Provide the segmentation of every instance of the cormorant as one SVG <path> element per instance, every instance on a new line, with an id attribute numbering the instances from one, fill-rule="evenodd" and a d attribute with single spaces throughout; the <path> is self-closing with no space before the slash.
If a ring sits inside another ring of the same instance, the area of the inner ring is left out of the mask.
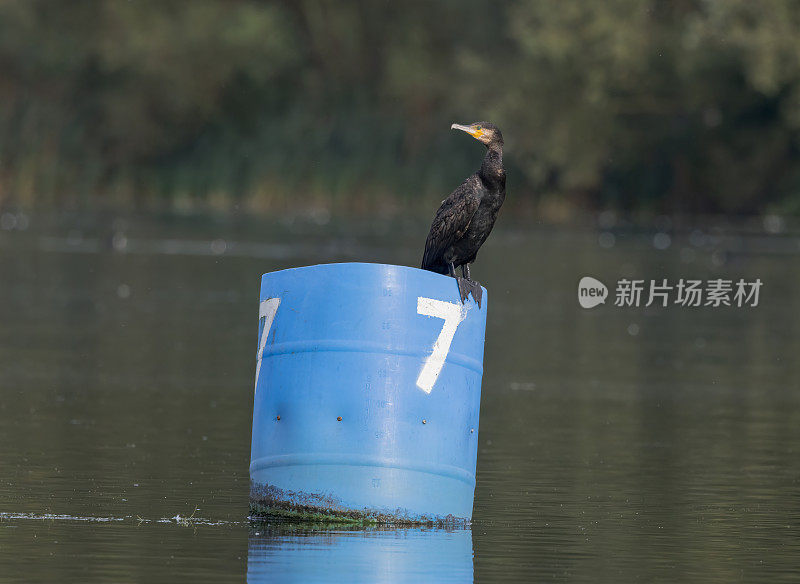
<path id="1" fill-rule="evenodd" d="M 480 284 L 470 279 L 469 264 L 475 261 L 477 252 L 490 233 L 505 198 L 505 173 L 502 162 L 503 140 L 500 130 L 493 124 L 486 122 L 478 122 L 468 125 L 451 124 L 451 129 L 462 130 L 484 144 L 487 148 L 480 170 L 467 178 L 441 205 L 437 211 L 427 238 L 421 268 L 427 270 L 456 277 L 462 304 L 471 293 L 480 307 L 482 293 Z M 463 278 L 457 277 L 454 270 L 461 265 Z"/>

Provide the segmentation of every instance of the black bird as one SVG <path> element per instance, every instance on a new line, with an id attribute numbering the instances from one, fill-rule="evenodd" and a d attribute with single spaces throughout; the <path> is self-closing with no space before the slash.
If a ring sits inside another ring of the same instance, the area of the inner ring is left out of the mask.
<path id="1" fill-rule="evenodd" d="M 469 264 L 475 261 L 478 250 L 489 235 L 505 198 L 505 173 L 502 160 L 503 150 L 503 139 L 500 131 L 493 123 L 477 122 L 467 126 L 452 123 L 451 129 L 462 130 L 484 144 L 487 148 L 480 170 L 467 178 L 441 205 L 437 211 L 427 238 L 421 268 L 427 270 L 456 277 L 462 304 L 471 293 L 480 307 L 482 293 L 480 284 L 470 279 Z M 461 265 L 463 278 L 457 277 L 454 270 Z"/>

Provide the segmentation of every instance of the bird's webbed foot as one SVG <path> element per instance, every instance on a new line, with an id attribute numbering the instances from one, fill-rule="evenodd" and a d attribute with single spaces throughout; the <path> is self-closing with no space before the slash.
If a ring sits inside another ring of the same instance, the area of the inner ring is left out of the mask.
<path id="1" fill-rule="evenodd" d="M 480 308 L 481 307 L 482 293 L 481 285 L 477 282 L 460 277 L 455 277 L 458 284 L 459 292 L 462 303 L 465 303 L 469 295 L 471 294 L 473 298 Z"/>

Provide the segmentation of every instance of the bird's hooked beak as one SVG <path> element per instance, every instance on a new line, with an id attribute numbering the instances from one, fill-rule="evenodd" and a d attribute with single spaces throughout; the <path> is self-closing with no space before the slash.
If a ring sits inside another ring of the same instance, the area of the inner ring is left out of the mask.
<path id="1" fill-rule="evenodd" d="M 467 126 L 467 125 L 453 124 L 451 125 L 451 129 L 457 129 L 463 131 L 467 133 L 475 138 L 479 138 L 483 135 L 484 131 L 475 127 L 475 124 Z"/>

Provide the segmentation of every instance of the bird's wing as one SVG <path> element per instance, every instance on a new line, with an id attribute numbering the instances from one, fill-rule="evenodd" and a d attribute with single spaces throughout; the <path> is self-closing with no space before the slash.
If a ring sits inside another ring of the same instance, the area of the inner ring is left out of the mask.
<path id="1" fill-rule="evenodd" d="M 441 205 L 437 211 L 427 238 L 422 264 L 422 269 L 428 269 L 444 261 L 442 257 L 446 250 L 464 235 L 479 205 L 480 201 L 474 181 L 477 177 L 473 176 L 462 183 Z"/>

